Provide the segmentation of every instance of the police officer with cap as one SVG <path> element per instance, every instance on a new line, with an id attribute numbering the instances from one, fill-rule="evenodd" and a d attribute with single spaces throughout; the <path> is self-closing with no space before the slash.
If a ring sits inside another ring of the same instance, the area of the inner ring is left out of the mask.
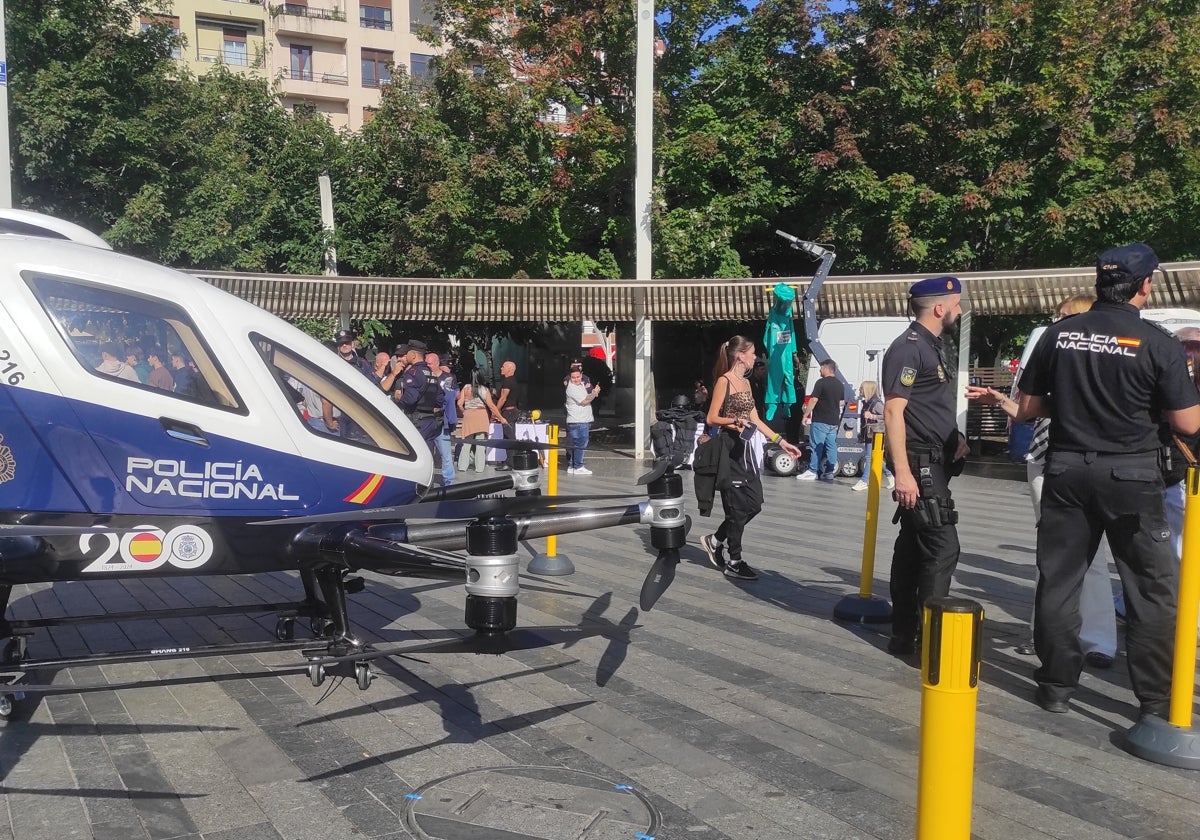
<path id="1" fill-rule="evenodd" d="M 373 380 L 375 379 L 373 368 L 370 362 L 358 355 L 355 349 L 355 335 L 351 330 L 343 329 L 335 333 L 334 340 L 337 353 L 344 360 Z"/>
<path id="2" fill-rule="evenodd" d="M 409 344 L 401 344 L 396 347 L 386 370 L 379 380 L 380 388 L 390 395 L 395 391 L 398 395 L 400 377 L 409 364 L 408 358 Z"/>
<path id="3" fill-rule="evenodd" d="M 1102 531 L 1107 537 L 1124 586 L 1127 612 L 1126 648 L 1130 680 L 1143 715 L 1166 716 L 1169 706 L 1179 569 L 1164 516 L 1160 455 L 1160 424 L 1165 423 L 1177 434 L 1190 435 L 1200 430 L 1200 402 L 1180 343 L 1162 328 L 1139 318 L 1151 292 L 1158 257 L 1148 245 L 1140 243 L 1108 250 L 1098 257 L 1096 280 L 1097 299 L 1090 311 L 1061 319 L 1042 336 L 1019 383 L 1022 395 L 1016 418 L 1051 417 L 1037 544 L 1037 560 L 1040 576 L 1036 592 L 1034 643 L 1042 665 L 1035 671 L 1036 701 L 1046 711 L 1065 714 L 1084 662 L 1080 641 L 1079 590 Z"/>
<path id="4" fill-rule="evenodd" d="M 960 550 L 956 526 L 957 516 L 948 486 L 949 479 L 960 472 L 967 449 L 966 439 L 957 429 L 954 372 L 944 353 L 942 333 L 954 327 L 961 315 L 961 284 L 957 278 L 945 276 L 920 281 L 910 288 L 910 309 L 916 320 L 891 345 L 883 358 L 881 378 L 885 395 L 884 412 L 887 450 L 895 478 L 893 497 L 899 504 L 894 520 L 900 523 L 891 565 L 892 632 L 887 651 L 899 655 L 915 653 L 919 639 L 921 606 L 928 599 L 947 595 Z"/>
<path id="5" fill-rule="evenodd" d="M 340 357 L 372 381 L 376 381 L 372 364 L 357 354 L 355 347 L 355 335 L 351 330 L 341 329 L 334 334 L 335 350 Z M 367 440 L 367 435 L 359 425 L 343 414 L 335 416 L 333 404 L 327 398 L 322 398 L 322 413 L 323 421 L 327 429 L 338 434 L 342 438 L 363 441 Z"/>
<path id="6" fill-rule="evenodd" d="M 419 433 L 429 446 L 432 452 L 436 452 L 436 440 L 440 433 L 443 422 L 444 394 L 438 379 L 439 373 L 432 370 L 425 360 L 428 349 L 424 342 L 417 340 L 409 340 L 406 358 L 408 364 L 400 378 L 400 393 L 398 401 L 401 408 L 415 424 Z"/>

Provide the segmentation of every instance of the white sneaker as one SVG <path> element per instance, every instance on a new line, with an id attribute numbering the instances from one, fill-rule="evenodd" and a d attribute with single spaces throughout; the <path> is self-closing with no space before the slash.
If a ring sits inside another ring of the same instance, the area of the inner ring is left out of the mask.
<path id="1" fill-rule="evenodd" d="M 568 467 L 566 471 L 568 475 L 569 474 L 574 474 L 577 472 L 576 468 L 572 467 Z"/>
<path id="2" fill-rule="evenodd" d="M 868 482 L 865 480 L 859 480 L 851 489 L 856 492 L 867 490 L 869 486 Z"/>
<path id="3" fill-rule="evenodd" d="M 585 467 L 574 468 L 573 473 L 576 475 L 593 475 L 593 472 Z"/>
<path id="4" fill-rule="evenodd" d="M 889 490 L 895 490 L 895 481 L 894 476 L 889 475 L 885 477 L 885 488 Z"/>
<path id="5" fill-rule="evenodd" d="M 817 478 L 817 474 L 810 470 L 808 470 L 795 477 L 799 481 L 815 481 Z"/>

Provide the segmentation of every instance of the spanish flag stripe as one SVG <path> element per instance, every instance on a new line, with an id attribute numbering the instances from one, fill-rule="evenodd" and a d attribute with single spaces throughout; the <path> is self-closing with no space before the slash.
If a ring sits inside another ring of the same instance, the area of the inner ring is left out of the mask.
<path id="1" fill-rule="evenodd" d="M 1121 337 L 1117 337 L 1116 341 L 1118 345 L 1122 346 L 1139 347 L 1141 343 L 1141 339 Z"/>
<path id="2" fill-rule="evenodd" d="M 344 501 L 359 504 L 367 504 L 372 499 L 384 480 L 384 476 L 380 474 L 373 474 L 353 493 L 345 498 Z"/>

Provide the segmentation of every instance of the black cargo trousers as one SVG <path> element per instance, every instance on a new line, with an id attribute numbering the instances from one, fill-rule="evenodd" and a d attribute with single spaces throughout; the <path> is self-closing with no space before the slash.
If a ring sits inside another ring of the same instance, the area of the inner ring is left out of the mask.
<path id="1" fill-rule="evenodd" d="M 1079 595 L 1082 582 L 1101 535 L 1106 535 L 1123 584 L 1127 610 L 1126 649 L 1131 685 L 1145 712 L 1164 713 L 1169 704 L 1178 590 L 1178 564 L 1163 511 L 1163 485 L 1157 452 L 1123 454 L 1049 452 L 1044 473 L 1041 516 L 1037 538 L 1037 560 L 1040 576 L 1036 592 L 1034 642 L 1041 665 L 1033 674 L 1045 693 L 1066 700 L 1077 686 L 1084 659 L 1079 639 L 1080 627 Z"/>
<path id="2" fill-rule="evenodd" d="M 960 553 L 960 545 L 956 527 L 957 515 L 948 485 L 950 478 L 946 454 L 943 450 L 911 449 L 907 451 L 908 462 L 919 488 L 920 498 L 913 510 L 899 507 L 892 522 L 899 521 L 900 529 L 894 545 L 890 579 L 890 592 L 893 606 L 892 635 L 917 637 L 921 626 L 921 609 L 926 600 L 947 595 Z"/>

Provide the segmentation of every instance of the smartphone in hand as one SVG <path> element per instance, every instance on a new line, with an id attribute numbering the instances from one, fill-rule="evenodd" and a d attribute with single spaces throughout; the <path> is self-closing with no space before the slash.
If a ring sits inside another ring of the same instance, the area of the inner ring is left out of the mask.
<path id="1" fill-rule="evenodd" d="M 747 422 L 742 429 L 740 435 L 741 439 L 745 441 L 752 441 L 758 428 L 754 423 Z"/>

